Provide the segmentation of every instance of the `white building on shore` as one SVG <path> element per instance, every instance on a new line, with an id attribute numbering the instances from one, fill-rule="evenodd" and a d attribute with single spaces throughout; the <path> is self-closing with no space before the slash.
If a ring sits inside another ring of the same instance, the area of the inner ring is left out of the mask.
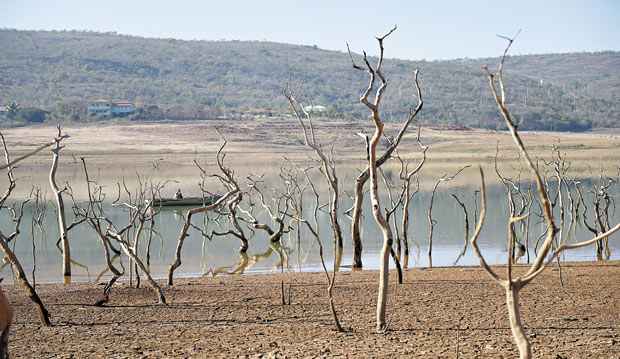
<path id="1" fill-rule="evenodd" d="M 101 100 L 97 100 L 92 102 L 88 105 L 87 110 L 88 114 L 92 116 L 105 117 L 120 117 L 127 116 L 136 112 L 136 107 L 132 102 L 126 101 L 115 101 Z"/>

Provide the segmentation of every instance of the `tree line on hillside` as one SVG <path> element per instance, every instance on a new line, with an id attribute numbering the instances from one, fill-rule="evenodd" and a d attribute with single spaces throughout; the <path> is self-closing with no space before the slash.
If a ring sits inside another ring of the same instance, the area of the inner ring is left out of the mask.
<path id="1" fill-rule="evenodd" d="M 338 315 L 346 310 L 334 294 L 346 295 L 346 286 L 335 286 L 336 281 L 347 281 L 341 274 L 345 237 L 353 247 L 353 268 L 363 268 L 361 236 L 373 236 L 367 230 L 370 225 L 378 229 L 382 245 L 379 257 L 375 329 L 377 335 L 391 331 L 390 310 L 395 304 L 390 298 L 403 283 L 403 272 L 409 267 L 409 243 L 419 245 L 421 234 L 410 227 L 411 202 L 420 200 L 419 176 L 427 167 L 427 153 L 433 145 L 422 143 L 419 119 L 425 110 L 427 87 L 422 86 L 420 71 L 415 71 L 408 91 L 413 99 L 395 137 L 384 143 L 385 112 L 381 110 L 389 88 L 384 60 L 384 41 L 395 31 L 395 27 L 377 39 L 380 52 L 378 60 L 349 53 L 351 70 L 364 85 L 358 101 L 372 127 L 372 133 L 359 132 L 361 153 L 365 153 L 366 163 L 355 180 L 354 205 L 349 211 L 341 207 L 349 180 L 341 182 L 343 159 L 338 157 L 338 149 L 324 143 L 315 134 L 316 123 L 293 85 L 289 82 L 282 94 L 292 113 L 289 120 L 296 122 L 305 145 L 313 158 L 309 161 L 293 161 L 285 156 L 272 167 L 265 169 L 278 176 L 272 184 L 264 180 L 264 172 L 241 176 L 227 163 L 227 140 L 223 137 L 211 168 L 194 158 L 200 177 L 198 184 L 202 196 L 184 214 L 165 282 L 153 278 L 150 262 L 153 236 L 157 235 L 162 202 L 188 200 L 180 194 L 173 199 L 161 198 L 162 190 L 171 181 L 157 181 L 139 175 L 135 186 L 128 186 L 124 178 L 113 187 L 100 184 L 86 157 L 80 157 L 83 186 L 59 185 L 56 176 L 60 161 L 70 138 L 59 125 L 52 140 L 13 158 L 11 145 L 0 131 L 0 152 L 4 152 L 4 164 L 0 164 L 0 171 L 6 171 L 7 189 L 0 198 L 0 210 L 9 220 L 0 230 L 0 248 L 6 265 L 11 266 L 15 281 L 37 308 L 42 326 L 60 325 L 36 291 L 36 240 L 32 237 L 33 272 L 27 274 L 15 248 L 23 221 L 35 228 L 45 213 L 41 188 L 34 186 L 28 198 L 22 201 L 8 200 L 22 177 L 17 175 L 19 163 L 46 149 L 52 150 L 49 181 L 54 200 L 59 237 L 55 238 L 57 255 L 63 259 L 59 269 L 67 284 L 71 282 L 77 262 L 71 256 L 71 245 L 78 235 L 74 228 L 85 227 L 95 235 L 109 276 L 99 276 L 95 281 L 102 284 L 98 298 L 87 296 L 79 300 L 101 308 L 102 313 L 116 307 L 115 298 L 146 284 L 151 290 L 153 301 L 174 313 L 180 303 L 174 301 L 175 272 L 183 265 L 183 245 L 196 233 L 204 240 L 219 238 L 239 243 L 239 262 L 221 270 L 231 275 L 241 274 L 259 258 L 275 257 L 277 270 L 283 274 L 288 267 L 287 246 L 293 240 L 315 242 L 325 280 L 325 311 L 331 314 L 334 329 L 339 332 L 360 331 L 341 322 L 370 308 L 358 305 L 344 317 Z M 472 192 L 475 199 L 473 207 L 451 194 L 464 213 L 463 247 L 456 255 L 455 265 L 470 247 L 493 284 L 504 290 L 507 321 L 520 358 L 529 359 L 533 356 L 531 337 L 527 335 L 522 311 L 544 291 L 553 289 L 541 285 L 533 291 L 522 293 L 546 268 L 554 266 L 562 285 L 566 274 L 562 265 L 565 251 L 592 246 L 597 260 L 603 262 L 612 258 L 609 242 L 620 229 L 620 224 L 613 223 L 614 186 L 620 183 L 620 168 L 610 175 L 602 173 L 592 184 L 572 176 L 570 162 L 558 147 L 552 146 L 551 160 L 533 157 L 521 138 L 504 76 L 504 63 L 514 38 L 504 37 L 509 42 L 496 70 L 484 69 L 484 77 L 501 121 L 508 129 L 521 165 L 516 176 L 510 179 L 503 173 L 497 152 L 493 169 L 505 192 L 505 222 L 506 266 L 491 267 L 480 249 L 478 240 L 487 224 L 486 173 L 479 165 L 480 188 Z M 433 268 L 433 234 L 438 222 L 432 215 L 438 187 L 472 167 L 462 162 L 457 171 L 436 178 L 428 206 L 428 268 Z M 6 357 L 12 311 L 0 288 L 0 356 Z M 272 286 L 273 297 L 283 306 L 291 305 L 291 277 L 282 275 L 277 286 Z M 418 151 L 410 158 L 397 152 L 399 145 L 416 125 Z M 435 303 L 426 301 L 412 304 L 419 310 L 443 310 Z M 387 176 L 382 167 L 391 162 L 400 168 L 398 176 Z M 592 235 L 586 241 L 576 237 L 576 227 L 583 225 Z M 268 241 L 268 249 L 254 254 L 259 234 Z M 326 263 L 324 242 L 331 241 L 334 260 Z M 345 213 L 351 218 L 350 235 L 343 230 L 341 219 Z M 445 306 L 458 306 L 462 300 L 447 293 Z M 130 277 L 124 292 L 114 290 L 123 277 Z M 419 330 L 432 330 L 428 322 L 418 320 Z M 373 221 L 361 222 L 364 210 L 371 213 Z M 307 291 L 298 291 L 295 295 L 307 300 Z M 32 210 L 30 218 L 23 217 L 28 204 Z M 591 300 L 602 300 L 603 294 L 594 293 Z M 321 319 L 316 321 L 317 326 L 332 326 Z M 363 205 L 366 192 L 370 200 L 369 208 Z M 320 221 L 322 211 L 329 217 L 329 221 Z M 390 276 L 394 271 L 397 277 L 390 286 Z M 495 295 L 484 282 L 488 296 Z M 321 231 L 321 225 L 329 226 L 329 231 Z M 112 215 L 115 207 L 122 215 Z M 521 294 L 530 298 L 520 302 Z M 66 291 L 68 297 L 76 291 Z"/>
<path id="2" fill-rule="evenodd" d="M 144 106 L 139 120 L 206 120 L 219 117 L 236 117 L 240 114 L 267 113 L 286 114 L 288 105 L 281 95 L 285 83 L 292 83 L 308 102 L 326 107 L 325 116 L 336 118 L 358 118 L 365 115 L 357 105 L 360 83 L 347 69 L 347 55 L 341 52 L 321 50 L 315 47 L 256 41 L 184 41 L 169 39 L 150 39 L 105 33 L 69 31 L 32 31 L 0 30 L 0 44 L 4 50 L 0 62 L 0 104 L 17 103 L 23 108 L 33 107 L 46 111 L 46 118 L 87 122 L 98 120 L 88 116 L 85 109 L 89 101 L 97 99 L 125 99 Z M 583 131 L 593 127 L 620 127 L 620 103 L 616 102 L 620 80 L 617 70 L 620 56 L 616 51 L 590 54 L 562 54 L 513 57 L 517 70 L 506 74 L 514 114 L 522 129 Z M 428 88 L 427 107 L 420 120 L 429 124 L 491 128 L 498 128 L 496 108 L 481 78 L 480 60 L 416 61 L 385 59 L 385 69 L 391 73 L 383 110 L 387 121 L 396 121 L 408 115 L 402 108 L 412 99 L 406 90 L 416 68 L 424 69 L 419 82 Z"/>

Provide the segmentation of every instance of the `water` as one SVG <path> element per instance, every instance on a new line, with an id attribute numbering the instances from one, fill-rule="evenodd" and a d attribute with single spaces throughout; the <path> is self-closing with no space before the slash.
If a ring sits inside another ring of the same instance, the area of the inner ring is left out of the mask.
<path id="1" fill-rule="evenodd" d="M 42 223 L 43 232 L 31 225 L 32 207 L 26 205 L 19 238 L 12 245 L 31 279 L 34 260 L 32 244 L 36 243 L 36 283 L 62 282 L 60 252 L 55 245 L 58 235 L 55 206 L 48 202 L 48 208 Z M 436 222 L 433 244 L 433 266 L 452 266 L 462 247 L 464 239 L 464 220 L 462 210 L 450 195 L 454 192 L 468 207 L 470 218 L 470 234 L 474 226 L 474 193 L 476 186 L 453 188 L 440 187 L 435 198 L 433 213 Z M 198 231 L 191 229 L 183 248 L 182 265 L 174 274 L 179 277 L 198 276 L 208 273 L 232 272 L 242 260 L 238 252 L 240 242 L 233 236 L 215 237 L 210 240 L 203 237 Z M 481 250 L 490 264 L 506 264 L 507 205 L 504 187 L 499 185 L 488 186 L 487 218 L 479 241 Z M 100 241 L 88 225 L 82 224 L 69 233 L 73 263 L 73 281 L 92 282 L 108 276 L 103 249 Z M 156 279 L 165 277 L 176 247 L 176 241 L 184 220 L 183 211 L 178 209 L 164 209 L 156 218 L 155 230 L 151 245 L 151 272 Z M 430 198 L 430 192 L 419 192 L 412 201 L 409 234 L 410 244 L 410 267 L 427 267 L 428 232 L 427 211 Z M 288 265 L 287 271 L 320 271 L 321 267 L 316 241 L 304 230 L 298 244 L 297 234 L 293 231 L 284 235 L 282 242 Z M 279 272 L 280 259 L 276 251 L 271 250 L 266 236 L 262 231 L 257 231 L 250 241 L 245 272 Z M 363 260 L 366 269 L 377 269 L 379 265 L 379 255 L 382 239 L 370 212 L 367 197 L 362 232 L 364 250 Z M 319 217 L 321 234 L 329 269 L 333 256 L 333 249 L 328 214 L 321 212 Z M 345 270 L 351 265 L 352 247 L 350 240 L 350 219 L 344 215 L 340 218 L 345 240 L 342 265 Z M 586 248 L 565 252 L 564 260 L 589 261 L 596 259 L 593 245 Z M 530 227 L 530 249 L 532 257 L 534 244 L 546 226 L 533 214 Z M 122 209 L 108 206 L 108 215 L 119 227 L 127 223 L 127 213 Z M 459 265 L 478 265 L 478 260 L 473 253 L 470 246 L 465 256 L 460 259 Z M 579 223 L 571 241 L 589 239 L 592 235 Z M 617 234 L 610 241 L 613 259 L 620 259 L 620 241 Z M 10 234 L 14 227 L 4 212 L 0 224 L 4 234 Z M 148 223 L 140 242 L 140 256 L 145 256 L 148 231 Z M 4 266 L 1 275 L 9 282 L 13 277 L 9 266 Z M 209 224 L 220 230 L 227 230 L 226 218 L 222 217 L 219 224 Z M 611 211 L 610 223 L 620 222 L 620 211 Z M 343 198 L 340 209 L 347 210 L 351 204 L 349 198 Z M 205 217 L 195 215 L 193 223 L 200 226 Z M 115 260 L 122 262 L 128 270 L 127 259 L 124 255 Z M 567 237 L 569 217 L 567 212 L 565 234 Z M 68 212 L 68 224 L 73 221 L 72 214 Z M 620 191 L 616 188 L 614 194 L 616 198 Z M 309 205 L 313 202 L 308 198 L 305 203 Z"/>

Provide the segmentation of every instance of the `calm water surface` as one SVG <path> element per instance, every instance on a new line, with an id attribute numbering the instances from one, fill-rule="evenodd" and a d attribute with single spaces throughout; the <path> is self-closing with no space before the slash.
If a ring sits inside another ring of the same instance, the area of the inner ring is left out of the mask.
<path id="1" fill-rule="evenodd" d="M 44 220 L 44 233 L 31 227 L 32 209 L 27 206 L 21 228 L 22 232 L 14 245 L 17 254 L 30 277 L 36 260 L 36 282 L 62 282 L 60 253 L 55 244 L 58 234 L 54 206 L 50 201 Z M 433 249 L 433 266 L 452 266 L 462 247 L 464 238 L 464 220 L 462 210 L 450 196 L 454 192 L 469 207 L 471 232 L 474 224 L 474 191 L 479 188 L 473 186 L 438 190 L 435 200 L 433 215 L 436 220 Z M 234 271 L 241 260 L 238 253 L 239 241 L 233 237 L 217 237 L 211 240 L 204 238 L 198 231 L 190 230 L 190 236 L 186 239 L 183 251 L 183 264 L 176 272 L 178 276 L 199 276 L 210 272 L 222 273 Z M 488 188 L 488 206 L 486 222 L 480 239 L 481 249 L 490 264 L 506 263 L 507 206 L 504 186 L 495 185 Z M 105 259 L 100 241 L 89 227 L 83 224 L 70 232 L 71 254 L 76 263 L 72 266 L 74 281 L 93 282 L 100 276 L 107 277 Z M 151 246 L 151 270 L 154 277 L 163 278 L 173 258 L 177 237 L 184 221 L 182 209 L 164 209 L 156 218 L 155 233 Z M 430 192 L 420 192 L 414 198 L 411 210 L 410 243 L 410 267 L 427 267 L 428 232 L 427 210 L 430 199 Z M 317 243 L 309 234 L 303 230 L 301 240 L 294 231 L 283 237 L 283 245 L 287 260 L 287 271 L 320 271 Z M 266 236 L 258 230 L 250 242 L 247 272 L 280 272 L 278 253 L 270 250 Z M 368 269 L 377 269 L 382 238 L 367 207 L 363 222 L 364 266 Z M 333 257 L 329 219 L 327 213 L 320 213 L 321 230 L 327 260 L 331 261 Z M 350 219 L 343 215 L 341 219 L 345 240 L 344 269 L 351 265 L 352 249 L 350 241 Z M 596 259 L 593 246 L 565 253 L 564 260 L 592 261 Z M 530 227 L 530 249 L 533 257 L 533 247 L 537 237 L 544 231 L 544 224 L 533 214 Z M 572 241 L 588 239 L 592 236 L 580 223 L 569 236 L 568 223 L 570 218 L 567 213 L 565 234 Z M 126 223 L 126 213 L 120 208 L 110 208 L 108 214 L 120 227 Z M 467 254 L 459 261 L 459 265 L 478 265 L 478 261 L 469 247 Z M 614 238 L 610 243 L 613 259 L 620 259 L 620 238 Z M 13 228 L 4 214 L 0 223 L 5 233 L 11 232 Z M 10 266 L 4 266 L 1 275 L 11 282 L 12 276 Z M 140 254 L 144 257 L 148 230 L 141 239 Z M 612 211 L 611 223 L 620 222 L 620 211 Z M 350 201 L 346 198 L 341 205 L 342 210 L 350 207 Z M 197 216 L 192 222 L 200 226 L 204 217 Z M 127 258 L 122 256 L 116 259 L 126 265 Z M 220 230 L 227 226 L 226 219 L 222 220 Z M 33 232 L 36 250 L 33 256 Z M 614 196 L 618 198 L 619 191 L 615 189 Z M 306 203 L 312 203 L 309 197 Z"/>

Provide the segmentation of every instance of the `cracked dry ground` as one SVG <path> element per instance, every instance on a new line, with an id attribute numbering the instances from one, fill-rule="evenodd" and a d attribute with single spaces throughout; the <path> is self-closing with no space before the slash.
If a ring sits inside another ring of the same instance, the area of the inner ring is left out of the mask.
<path id="1" fill-rule="evenodd" d="M 503 291 L 478 268 L 438 268 L 430 270 L 413 269 L 406 272 L 404 285 L 391 285 L 389 305 L 390 331 L 386 334 L 374 334 L 377 271 L 339 273 L 335 290 L 337 306 L 343 324 L 352 330 L 346 333 L 335 332 L 325 295 L 324 274 L 318 273 L 231 276 L 179 279 L 173 288 L 166 288 L 168 306 L 154 304 L 156 297 L 148 288 L 132 289 L 124 283 L 114 288 L 109 306 L 101 308 L 92 306 L 102 287 L 94 284 L 42 285 L 39 290 L 52 315 L 53 327 L 45 328 L 39 325 L 33 306 L 17 287 L 3 286 L 17 313 L 11 332 L 10 350 L 13 357 L 103 357 L 107 358 L 144 357 L 387 357 L 452 358 L 461 357 L 513 358 L 517 356 L 508 327 Z M 608 265 L 586 264 L 563 265 L 565 285 L 560 287 L 557 270 L 549 269 L 522 292 L 523 318 L 537 358 L 620 358 L 620 263 L 614 262 Z M 291 284 L 291 305 L 281 305 L 280 281 L 283 277 L 287 287 Z"/>

